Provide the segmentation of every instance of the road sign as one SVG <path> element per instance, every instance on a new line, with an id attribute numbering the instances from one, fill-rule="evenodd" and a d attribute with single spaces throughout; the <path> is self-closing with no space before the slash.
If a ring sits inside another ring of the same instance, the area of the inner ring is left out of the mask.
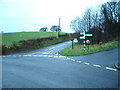
<path id="1" fill-rule="evenodd" d="M 79 41 L 76 39 L 75 38 L 73 42 L 76 43 Z"/>
<path id="2" fill-rule="evenodd" d="M 89 44 L 90 42 L 90 40 L 86 40 L 85 42 L 85 37 L 88 36 L 94 36 L 91 34 L 85 34 L 85 32 L 79 34 L 83 35 L 79 38 L 82 39 L 84 39 L 84 50 L 86 50 L 86 46 L 85 43 Z M 89 46 L 88 47 L 89 49 Z"/>
<path id="3" fill-rule="evenodd" d="M 89 44 L 90 44 L 90 40 L 86 40 L 86 43 Z"/>
<path id="4" fill-rule="evenodd" d="M 94 36 L 91 34 L 85 34 L 85 36 Z"/>
<path id="5" fill-rule="evenodd" d="M 81 36 L 83 37 L 80 37 L 80 39 L 85 39 L 85 36 Z"/>

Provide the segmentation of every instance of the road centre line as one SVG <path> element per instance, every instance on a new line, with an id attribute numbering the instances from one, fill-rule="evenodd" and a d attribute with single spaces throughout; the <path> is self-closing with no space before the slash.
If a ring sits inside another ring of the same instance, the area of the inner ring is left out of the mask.
<path id="1" fill-rule="evenodd" d="M 73 59 L 71 59 L 71 61 L 76 61 Z"/>
<path id="2" fill-rule="evenodd" d="M 92 65 L 96 67 L 102 67 L 99 65 L 94 65 L 96 64 Z"/>
<path id="3" fill-rule="evenodd" d="M 72 58 L 66 57 L 66 59 L 70 59 Z"/>
<path id="4" fill-rule="evenodd" d="M 90 65 L 90 63 L 83 62 L 85 63 L 83 64 Z"/>
<path id="5" fill-rule="evenodd" d="M 75 62 L 81 63 L 81 61 L 77 61 Z"/>
<path id="6" fill-rule="evenodd" d="M 107 70 L 110 70 L 117 71 L 117 69 L 111 68 L 110 67 L 106 67 Z"/>

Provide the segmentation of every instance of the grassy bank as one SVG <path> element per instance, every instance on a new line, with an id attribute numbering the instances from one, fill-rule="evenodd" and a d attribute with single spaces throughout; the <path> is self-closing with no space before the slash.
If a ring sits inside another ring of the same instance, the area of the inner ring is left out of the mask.
<path id="1" fill-rule="evenodd" d="M 68 47 L 64 49 L 59 53 L 62 55 L 69 56 L 82 55 L 94 53 L 101 51 L 102 51 L 106 50 L 111 49 L 118 46 L 119 44 L 120 46 L 120 41 L 110 41 L 110 42 L 100 45 L 97 44 L 93 45 L 89 45 L 89 50 L 88 47 L 85 51 L 83 48 L 84 48 L 83 45 L 78 44 L 74 44 L 74 49 L 72 49 L 72 46 Z"/>
<path id="2" fill-rule="evenodd" d="M 11 44 L 16 43 L 22 40 L 34 39 L 39 38 L 53 37 L 57 37 L 58 33 L 56 32 L 17 32 L 15 33 L 3 33 L 2 36 L 2 44 L 8 46 L 13 45 Z M 63 35 L 67 33 L 61 32 L 60 31 L 60 35 Z"/>

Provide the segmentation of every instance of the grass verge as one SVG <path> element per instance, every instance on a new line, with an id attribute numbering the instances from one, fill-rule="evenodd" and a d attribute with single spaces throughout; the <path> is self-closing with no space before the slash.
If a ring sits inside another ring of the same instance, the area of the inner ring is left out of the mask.
<path id="1" fill-rule="evenodd" d="M 17 32 L 15 33 L 3 33 L 2 36 L 0 35 L 2 38 L 2 45 L 11 46 L 15 41 L 16 43 L 22 40 L 34 39 L 41 38 L 53 37 L 57 37 L 58 33 L 58 32 Z M 60 35 L 63 35 L 68 34 L 70 33 L 59 32 Z"/>
<path id="2" fill-rule="evenodd" d="M 72 46 L 68 47 L 64 49 L 60 52 L 61 55 L 70 56 L 84 55 L 89 54 L 95 53 L 101 51 L 108 50 L 118 46 L 119 45 L 120 47 L 120 41 L 110 41 L 110 42 L 100 45 L 97 44 L 93 45 L 89 45 L 89 50 L 88 47 L 85 51 L 83 48 L 84 48 L 83 45 L 78 44 L 74 44 L 74 49 L 72 49 Z"/>

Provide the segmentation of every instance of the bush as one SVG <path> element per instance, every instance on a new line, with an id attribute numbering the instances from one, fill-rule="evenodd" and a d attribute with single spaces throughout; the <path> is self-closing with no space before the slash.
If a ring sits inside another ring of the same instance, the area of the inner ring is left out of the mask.
<path id="1" fill-rule="evenodd" d="M 2 54 L 7 54 L 9 51 L 9 47 L 6 47 L 4 44 L 2 47 Z"/>

